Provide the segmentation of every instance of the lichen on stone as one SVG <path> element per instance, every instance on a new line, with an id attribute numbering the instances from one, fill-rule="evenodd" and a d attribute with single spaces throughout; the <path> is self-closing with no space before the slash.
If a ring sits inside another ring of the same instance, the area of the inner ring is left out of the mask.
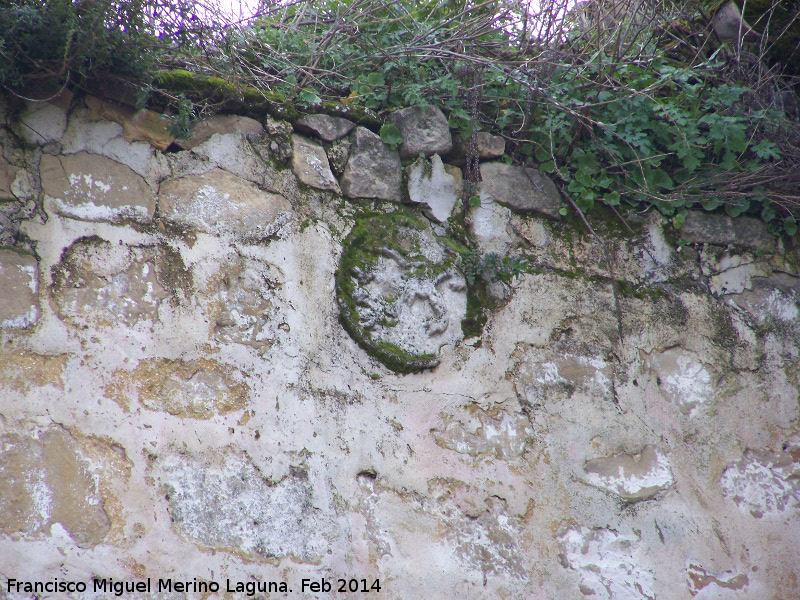
<path id="1" fill-rule="evenodd" d="M 439 362 L 437 355 L 441 345 L 455 343 L 463 337 L 459 324 L 466 311 L 467 294 L 464 276 L 454 268 L 455 254 L 438 241 L 428 224 L 415 213 L 404 208 L 385 214 L 370 212 L 359 217 L 347 239 L 337 275 L 337 292 L 342 323 L 351 336 L 371 355 L 393 370 L 399 372 L 413 372 L 435 367 Z"/>

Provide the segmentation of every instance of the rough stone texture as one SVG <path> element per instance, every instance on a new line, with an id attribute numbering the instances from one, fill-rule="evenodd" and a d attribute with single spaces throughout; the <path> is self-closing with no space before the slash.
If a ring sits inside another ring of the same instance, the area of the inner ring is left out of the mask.
<path id="1" fill-rule="evenodd" d="M 294 134 L 292 138 L 293 157 L 292 164 L 293 171 L 300 182 L 318 189 L 330 190 L 341 194 L 339 186 L 331 171 L 326 153 L 322 145 L 302 136 Z"/>
<path id="2" fill-rule="evenodd" d="M 58 157 L 47 155 L 42 156 L 40 171 L 43 190 L 46 196 L 45 207 L 65 216 L 93 221 L 128 219 L 147 222 L 151 220 L 155 210 L 155 198 L 144 180 L 128 167 L 101 156 L 82 152 L 77 154 Z"/>
<path id="3" fill-rule="evenodd" d="M 3 292 L 0 296 L 0 328 L 29 328 L 35 323 L 39 315 L 38 294 L 38 264 L 35 257 L 19 253 L 12 250 L 0 249 L 0 288 Z"/>
<path id="4" fill-rule="evenodd" d="M 162 411 L 178 417 L 205 419 L 243 409 L 247 404 L 248 390 L 245 384 L 234 382 L 230 368 L 225 368 L 212 361 L 202 359 L 194 361 L 179 361 L 151 360 L 141 361 L 132 372 L 121 371 L 115 375 L 115 383 L 106 390 L 106 394 L 128 410 L 128 399 L 137 396 L 141 404 L 150 410 Z"/>
<path id="5" fill-rule="evenodd" d="M 490 160 L 502 157 L 505 152 L 505 140 L 500 136 L 495 136 L 485 132 L 478 132 L 476 136 L 478 158 L 483 161 Z M 470 140 L 462 138 L 460 134 L 453 135 L 453 147 L 450 153 L 445 156 L 445 160 L 450 164 L 462 167 L 466 164 L 467 153 Z"/>
<path id="6" fill-rule="evenodd" d="M 350 133 L 355 126 L 353 122 L 343 118 L 330 116 L 322 114 L 303 115 L 294 125 L 295 129 L 299 131 L 319 138 L 326 142 L 332 142 L 341 138 Z"/>
<path id="7" fill-rule="evenodd" d="M 43 145 L 60 140 L 65 131 L 67 123 L 67 111 L 63 103 L 54 104 L 43 102 L 26 102 L 17 120 L 12 126 L 15 133 L 30 144 Z"/>
<path id="8" fill-rule="evenodd" d="M 164 474 L 164 488 L 174 526 L 179 533 L 206 548 L 233 551 L 249 558 L 276 559 L 291 557 L 299 561 L 320 560 L 329 546 L 325 536 L 332 530 L 329 515 L 313 504 L 313 491 L 306 475 L 302 470 L 295 470 L 277 482 L 269 482 L 250 461 L 229 450 L 221 459 L 207 459 L 189 456 L 166 462 L 162 467 Z"/>
<path id="9" fill-rule="evenodd" d="M 3 156 L 0 152 L 0 202 L 12 200 L 11 201 L 18 199 L 13 193 L 11 188 L 18 170 L 14 165 L 9 164 L 7 160 Z"/>
<path id="10" fill-rule="evenodd" d="M 342 191 L 347 198 L 373 198 L 398 202 L 401 200 L 401 189 L 402 177 L 400 157 L 396 151 L 390 149 L 379 137 L 363 127 L 357 127 L 351 135 L 351 143 L 347 165 L 340 181 Z"/>
<path id="11" fill-rule="evenodd" d="M 408 191 L 411 202 L 427 204 L 434 219 L 441 223 L 447 222 L 456 203 L 460 200 L 463 186 L 460 169 L 447 169 L 438 155 L 433 155 L 430 160 L 420 159 L 407 168 L 408 178 Z"/>
<path id="12" fill-rule="evenodd" d="M 332 144 L 327 148 L 326 152 L 331 169 L 336 176 L 339 177 L 343 174 L 349 159 L 349 153 L 351 144 L 349 139 L 345 138 L 338 141 Z"/>
<path id="13" fill-rule="evenodd" d="M 652 446 L 647 446 L 635 455 L 626 454 L 589 460 L 585 464 L 586 482 L 599 488 L 607 490 L 630 502 L 652 499 L 660 492 L 672 486 L 674 481 L 667 458 Z"/>
<path id="14" fill-rule="evenodd" d="M 235 115 L 215 115 L 193 126 L 190 136 L 186 139 L 175 139 L 174 143 L 184 150 L 190 150 L 210 139 L 214 135 L 223 135 L 235 133 L 240 133 L 248 139 L 256 139 L 264 134 L 264 128 L 262 124 L 251 118 Z"/>
<path id="15" fill-rule="evenodd" d="M 398 127 L 404 140 L 399 148 L 401 159 L 413 158 L 422 153 L 429 157 L 434 154 L 445 155 L 452 149 L 452 140 L 447 119 L 438 107 L 430 106 L 415 106 L 395 111 L 389 115 L 388 121 Z"/>
<path id="16" fill-rule="evenodd" d="M 136 109 L 128 105 L 116 102 L 106 101 L 93 96 L 87 96 L 85 101 L 89 111 L 89 117 L 93 120 L 102 120 L 115 122 L 122 126 L 125 139 L 129 142 L 140 141 L 146 142 L 158 149 L 164 151 L 171 145 L 175 138 L 168 130 L 168 122 L 158 113 L 145 109 Z"/>
<path id="17" fill-rule="evenodd" d="M 420 208 L 379 201 L 351 201 L 299 184 L 291 169 L 274 165 L 290 140 L 291 124 L 266 121 L 264 136 L 250 139 L 241 131 L 214 134 L 191 151 L 163 153 L 144 142 L 127 142 L 118 123 L 91 119 L 79 103 L 70 108 L 67 129 L 58 144 L 22 147 L 0 126 L 0 144 L 26 200 L 46 197 L 39 186 L 42 151 L 58 162 L 84 152 L 92 181 L 109 159 L 128 167 L 154 190 L 187 181 L 186 206 L 192 206 L 207 174 L 229 185 L 207 227 L 179 222 L 178 209 L 147 222 L 81 220 L 35 206 L 21 217 L 13 242 L 38 269 L 35 326 L 0 330 L 0 596 L 21 600 L 42 594 L 7 591 L 7 579 L 133 582 L 168 578 L 233 584 L 277 581 L 293 592 L 253 592 L 253 597 L 339 597 L 341 593 L 301 593 L 301 580 L 380 579 L 381 597 L 442 599 L 786 600 L 800 597 L 797 557 L 800 553 L 800 255 L 788 239 L 761 253 L 739 243 L 679 245 L 668 221 L 652 213 L 627 215 L 633 234 L 601 220 L 595 224 L 614 255 L 622 315 L 619 322 L 602 248 L 585 230 L 486 200 L 446 227 L 430 223 Z M 362 291 L 364 324 L 390 335 L 393 309 L 404 317 L 405 338 L 437 349 L 426 369 L 400 375 L 346 331 L 338 290 L 341 282 Z M 528 259 L 531 269 L 496 289 L 452 289 L 464 275 L 458 233 L 480 252 L 495 251 Z M 441 345 L 429 341 L 441 323 L 433 290 L 454 300 Z M 195 600 L 205 594 L 173 591 L 122 595 L 135 600 Z M 66 600 L 114 600 L 109 590 L 63 595 Z M 458 322 L 466 308 L 470 319 L 466 335 Z"/>
<path id="18" fill-rule="evenodd" d="M 41 537 L 54 534 L 53 529 L 59 526 L 68 534 L 79 548 L 93 547 L 102 542 L 110 530 L 110 521 L 103 507 L 103 503 L 95 477 L 96 469 L 81 454 L 74 439 L 65 430 L 54 428 L 32 437 L 11 433 L 2 436 L 0 452 L 0 533 L 14 537 Z"/>
<path id="19" fill-rule="evenodd" d="M 689 211 L 687 218 L 679 232 L 681 238 L 688 242 L 724 245 L 734 244 L 755 250 L 770 252 L 775 251 L 776 238 L 769 232 L 766 224 L 762 221 L 753 218 L 743 217 L 732 219 L 727 215 L 713 214 L 700 211 Z"/>
<path id="20" fill-rule="evenodd" d="M 481 164 L 480 169 L 482 180 L 478 186 L 478 191 L 482 201 L 494 201 L 518 211 L 531 212 L 556 219 L 560 218 L 558 211 L 561 205 L 561 200 L 557 189 L 552 181 L 539 173 L 536 169 L 513 166 L 495 162 Z"/>
<path id="21" fill-rule="evenodd" d="M 191 175 L 166 181 L 160 186 L 159 199 L 160 216 L 167 222 L 190 227 L 201 231 L 218 235 L 231 234 L 238 236 L 268 236 L 275 233 L 270 227 L 283 214 L 292 210 L 289 202 L 281 196 L 259 190 L 255 185 L 221 169 L 214 169 L 201 175 Z"/>

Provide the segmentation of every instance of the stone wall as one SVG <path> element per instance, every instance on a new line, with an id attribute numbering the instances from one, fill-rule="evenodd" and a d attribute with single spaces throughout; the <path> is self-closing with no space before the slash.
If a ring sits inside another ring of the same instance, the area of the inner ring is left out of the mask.
<path id="1" fill-rule="evenodd" d="M 482 135 L 480 204 L 462 209 L 463 148 L 437 111 L 408 109 L 392 116 L 405 141 L 394 150 L 368 129 L 329 117 L 309 116 L 294 124 L 218 115 L 197 126 L 189 140 L 174 140 L 157 115 L 90 97 L 0 107 L 0 554 L 1 598 L 114 598 L 113 584 L 147 586 L 124 598 L 312 598 L 316 597 L 618 599 L 795 599 L 800 597 L 800 276 L 797 247 L 769 235 L 757 221 L 693 213 L 679 233 L 654 213 L 628 216 L 631 233 L 612 221 L 595 223 L 613 253 L 620 313 L 602 247 L 577 224 L 559 221 L 559 192 L 536 172 L 491 161 L 503 153 L 502 141 Z M 464 261 L 466 239 L 487 256 L 527 259 L 527 271 L 514 278 Z M 36 594 L 19 581 L 88 585 L 86 590 Z M 353 578 L 371 592 L 338 593 L 339 580 Z M 483 327 L 460 328 L 469 315 Z M 215 582 L 218 594 L 199 591 Z"/>

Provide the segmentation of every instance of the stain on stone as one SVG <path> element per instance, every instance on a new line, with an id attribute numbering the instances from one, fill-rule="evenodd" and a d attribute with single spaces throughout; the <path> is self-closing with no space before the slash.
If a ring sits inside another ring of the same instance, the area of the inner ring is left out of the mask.
<path id="1" fill-rule="evenodd" d="M 654 446 L 648 445 L 635 455 L 623 453 L 613 456 L 589 460 L 584 464 L 585 482 L 595 487 L 612 492 L 627 502 L 634 502 L 653 498 L 660 492 L 672 486 L 674 482 L 669 462 Z"/>
<path id="2" fill-rule="evenodd" d="M 3 291 L 0 295 L 0 328 L 29 328 L 35 323 L 39 316 L 38 293 L 38 263 L 35 257 L 6 249 L 0 249 L 0 287 Z"/>
<path id="3" fill-rule="evenodd" d="M 467 415 L 464 419 L 446 414 L 442 416 L 443 425 L 441 429 L 435 429 L 431 432 L 438 446 L 476 457 L 492 452 L 500 459 L 511 459 L 523 454 L 530 442 L 534 432 L 527 417 L 520 413 L 509 413 L 497 406 L 485 410 L 475 403 L 465 408 Z"/>
<path id="4" fill-rule="evenodd" d="M 15 350 L 2 348 L 0 352 L 0 387 L 24 393 L 35 387 L 52 386 L 60 390 L 64 390 L 64 372 L 67 360 L 67 355 L 49 356 L 36 354 L 22 350 Z"/>
<path id="5" fill-rule="evenodd" d="M 563 557 L 562 565 L 576 572 L 579 577 L 578 587 L 581 593 L 599 600 L 653 600 L 655 596 L 654 589 L 655 577 L 649 565 L 643 560 L 639 550 L 640 536 L 633 534 L 625 535 L 609 529 L 595 529 L 578 526 L 569 526 L 562 529 L 556 536 Z"/>
<path id="6" fill-rule="evenodd" d="M 773 452 L 766 450 L 747 450 L 741 460 L 728 467 L 724 472 L 720 481 L 725 495 L 733 499 L 740 509 L 756 518 L 783 515 L 794 518 L 800 513 L 800 444 L 794 444 L 779 452 Z"/>
<path id="7" fill-rule="evenodd" d="M 549 397 L 563 394 L 570 396 L 577 391 L 601 400 L 611 400 L 613 396 L 612 378 L 614 369 L 611 364 L 601 357 L 566 353 L 551 357 L 537 356 L 538 350 L 532 349 L 531 356 L 523 356 L 515 369 L 514 380 L 517 394 L 533 406 L 541 404 Z"/>
<path id="8" fill-rule="evenodd" d="M 192 361 L 157 359 L 142 360 L 133 371 L 116 371 L 113 383 L 106 387 L 106 394 L 127 410 L 128 398 L 137 396 L 142 405 L 151 410 L 162 411 L 181 418 L 208 419 L 216 415 L 222 415 L 244 408 L 248 402 L 249 387 L 235 378 L 233 369 L 207 359 L 200 359 Z"/>
<path id="9" fill-rule="evenodd" d="M 89 548 L 101 543 L 109 532 L 111 524 L 103 504 L 94 470 L 71 435 L 62 429 L 53 429 L 38 433 L 37 438 L 13 434 L 2 435 L 0 453 L 0 532 L 12 536 L 37 537 L 50 534 L 50 527 L 59 523 L 80 548 Z"/>
<path id="10" fill-rule="evenodd" d="M 746 574 L 729 571 L 716 576 L 711 575 L 703 568 L 697 565 L 690 563 L 687 568 L 688 587 L 691 595 L 695 596 L 702 590 L 706 588 L 715 591 L 717 596 L 722 593 L 721 589 L 736 590 L 742 590 L 750 583 Z"/>
<path id="11" fill-rule="evenodd" d="M 694 409 L 711 399 L 715 393 L 716 385 L 713 375 L 709 368 L 700 361 L 696 354 L 679 347 L 675 347 L 647 356 L 646 362 L 652 372 L 656 375 L 661 392 L 667 399 L 676 404 L 683 414 L 691 414 Z"/>
<path id="12" fill-rule="evenodd" d="M 328 512 L 314 506 L 312 484 L 295 471 L 276 482 L 270 482 L 248 458 L 229 448 L 221 457 L 206 456 L 174 455 L 166 459 L 163 465 L 163 489 L 168 498 L 168 508 L 175 530 L 203 547 L 240 554 L 250 559 L 278 560 L 290 556 L 300 561 L 317 561 L 330 546 L 333 525 Z"/>
<path id="13" fill-rule="evenodd" d="M 110 243 L 97 237 L 80 238 L 63 252 L 61 261 L 53 270 L 53 291 L 57 313 L 63 320 L 78 325 L 116 326 L 119 322 L 131 328 L 141 321 L 157 322 L 159 304 L 170 295 L 162 281 L 159 249 L 155 247 L 132 247 Z"/>

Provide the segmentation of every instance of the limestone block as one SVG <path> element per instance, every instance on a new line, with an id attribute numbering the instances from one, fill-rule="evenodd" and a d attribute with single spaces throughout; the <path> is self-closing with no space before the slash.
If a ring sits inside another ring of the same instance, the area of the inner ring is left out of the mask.
<path id="1" fill-rule="evenodd" d="M 467 407 L 466 412 L 472 422 L 465 423 L 457 416 L 443 415 L 443 429 L 435 429 L 431 431 L 437 444 L 444 448 L 476 457 L 492 452 L 498 459 L 508 460 L 522 455 L 529 444 L 534 432 L 528 419 L 524 414 L 518 413 L 510 414 L 496 406 L 488 410 L 483 410 L 476 403 Z"/>
<path id="2" fill-rule="evenodd" d="M 542 175 L 535 169 L 508 165 L 498 162 L 480 164 L 480 170 L 482 179 L 477 188 L 482 200 L 491 200 L 507 206 L 512 209 L 523 212 L 531 212 L 555 219 L 560 219 L 559 211 L 561 201 L 559 193 L 554 183 L 548 178 Z"/>
<path id="3" fill-rule="evenodd" d="M 62 103 L 32 102 L 28 101 L 20 112 L 13 127 L 14 132 L 30 144 L 41 145 L 60 140 L 66 130 L 67 122 L 67 107 Z"/>
<path id="4" fill-rule="evenodd" d="M 776 273 L 766 278 L 760 278 L 753 280 L 753 289 L 732 297 L 728 301 L 751 314 L 760 324 L 772 319 L 786 323 L 794 323 L 800 320 L 800 278 L 781 273 Z"/>
<path id="5" fill-rule="evenodd" d="M 12 201 L 17 199 L 12 190 L 12 185 L 19 169 L 6 161 L 0 148 L 0 202 L 7 201 Z"/>
<path id="6" fill-rule="evenodd" d="M 510 228 L 512 213 L 507 207 L 497 204 L 487 197 L 481 195 L 481 202 L 479 206 L 469 208 L 470 226 L 472 232 L 482 253 L 493 253 L 503 256 L 508 254 L 514 243 L 514 236 Z"/>
<path id="7" fill-rule="evenodd" d="M 350 136 L 351 143 L 348 162 L 340 182 L 342 191 L 347 198 L 372 198 L 400 202 L 402 178 L 401 163 L 398 153 L 383 143 L 379 136 L 362 127 L 357 127 Z"/>
<path id="8" fill-rule="evenodd" d="M 720 214 L 713 214 L 701 211 L 689 211 L 687 218 L 679 232 L 682 239 L 688 242 L 724 245 L 734 244 L 755 250 L 761 250 L 767 252 L 774 252 L 776 245 L 775 237 L 770 233 L 766 224 L 762 221 L 747 217 L 738 217 L 732 220 L 728 215 Z"/>
<path id="9" fill-rule="evenodd" d="M 430 106 L 415 106 L 395 111 L 389 115 L 388 121 L 398 127 L 403 138 L 403 142 L 400 146 L 400 155 L 402 159 L 414 158 L 422 153 L 428 156 L 435 154 L 445 155 L 452 149 L 452 140 L 447 119 L 438 107 Z"/>
<path id="10" fill-rule="evenodd" d="M 720 481 L 724 494 L 735 502 L 743 513 L 749 514 L 756 518 L 779 516 L 796 519 L 800 512 L 800 445 L 795 444 L 778 453 L 767 450 L 746 450 L 741 460 L 729 466 L 724 472 Z"/>
<path id="11" fill-rule="evenodd" d="M 331 171 L 326 153 L 322 146 L 303 136 L 292 134 L 292 146 L 293 150 L 292 163 L 293 171 L 300 181 L 305 184 L 318 189 L 331 190 L 337 193 L 341 193 L 339 186 Z"/>
<path id="12" fill-rule="evenodd" d="M 485 132 L 476 133 L 477 154 L 479 161 L 485 161 L 500 158 L 505 154 L 505 140 L 500 136 L 495 136 Z M 453 147 L 450 153 L 445 156 L 445 160 L 449 163 L 460 167 L 465 165 L 470 141 L 470 138 L 464 138 L 459 134 L 453 135 Z"/>
<path id="13" fill-rule="evenodd" d="M 235 380 L 231 369 L 211 360 L 201 359 L 192 361 L 156 359 L 149 359 L 140 362 L 133 371 L 116 371 L 114 378 L 114 383 L 107 387 L 106 394 L 128 411 L 128 398 L 138 396 L 139 402 L 146 408 L 153 411 L 160 411 L 182 418 L 206 419 L 242 409 L 247 405 L 248 386 Z"/>
<path id="14" fill-rule="evenodd" d="M 710 400 L 714 395 L 716 387 L 715 379 L 712 373 L 695 354 L 679 347 L 675 347 L 653 355 L 648 358 L 647 363 L 650 369 L 658 378 L 660 390 L 668 400 L 676 404 L 683 413 L 690 414 L 698 407 Z"/>
<path id="15" fill-rule="evenodd" d="M 649 445 L 643 448 L 641 452 L 634 455 L 624 453 L 613 456 L 587 460 L 584 465 L 585 481 L 591 485 L 615 494 L 627 502 L 634 502 L 653 498 L 660 492 L 672 486 L 674 481 L 668 459 L 653 446 Z"/>
<path id="16" fill-rule="evenodd" d="M 737 5 L 734 2 L 730 1 L 723 4 L 716 12 L 710 23 L 714 31 L 721 40 L 737 40 L 741 37 L 751 34 L 748 39 L 753 40 L 757 36 L 750 26 L 744 19 Z"/>
<path id="17" fill-rule="evenodd" d="M 580 580 L 579 590 L 586 596 L 591 596 L 600 600 L 612 600 L 623 598 L 630 600 L 645 600 L 656 597 L 654 591 L 655 578 L 653 572 L 642 562 L 639 548 L 641 544 L 640 533 L 625 534 L 609 529 L 596 529 L 580 526 L 569 526 L 559 533 L 557 540 L 562 551 L 562 566 L 578 573 Z"/>
<path id="18" fill-rule="evenodd" d="M 75 326 L 91 326 L 101 328 L 125 326 L 134 327 L 141 322 L 158 322 L 158 309 L 162 301 L 169 296 L 162 263 L 165 259 L 155 247 L 131 247 L 111 243 L 95 237 L 77 241 L 63 253 L 62 261 L 54 268 L 54 301 L 57 313 L 62 320 Z"/>
<path id="19" fill-rule="evenodd" d="M 98 155 L 81 152 L 77 154 L 58 157 L 47 155 L 42 156 L 40 171 L 42 187 L 45 194 L 46 208 L 68 217 L 91 221 L 114 221 L 122 219 L 131 219 L 143 222 L 151 222 L 155 209 L 155 199 L 144 179 L 126 166 Z"/>
<path id="20" fill-rule="evenodd" d="M 138 110 L 128 105 L 116 102 L 105 101 L 93 96 L 87 96 L 85 101 L 89 111 L 89 118 L 93 120 L 104 120 L 116 122 L 122 126 L 125 139 L 129 142 L 146 141 L 159 150 L 164 151 L 171 145 L 175 138 L 168 130 L 168 124 L 161 114 L 145 109 Z"/>
<path id="21" fill-rule="evenodd" d="M 12 250 L 0 249 L 0 305 L 0 328 L 29 328 L 37 321 L 39 315 L 38 292 L 38 263 L 34 256 L 18 253 Z"/>
<path id="22" fill-rule="evenodd" d="M 253 184 L 221 169 L 214 169 L 200 175 L 190 175 L 166 181 L 161 184 L 159 196 L 160 215 L 166 222 L 191 227 L 208 233 L 247 236 L 270 235 L 270 227 L 282 214 L 291 212 L 291 204 L 282 196 L 262 191 Z"/>
<path id="23" fill-rule="evenodd" d="M 175 144 L 184 150 L 190 150 L 208 140 L 214 135 L 218 134 L 223 135 L 227 134 L 238 133 L 251 140 L 260 137 L 265 132 L 262 124 L 255 120 L 247 117 L 235 115 L 224 115 L 220 114 L 211 117 L 197 124 L 192 128 L 190 136 L 186 139 L 176 139 Z"/>
<path id="24" fill-rule="evenodd" d="M 303 133 L 315 136 L 326 142 L 332 142 L 345 136 L 350 133 L 355 126 L 354 122 L 338 117 L 330 116 L 322 114 L 309 114 L 301 117 L 294 125 L 295 129 Z"/>
<path id="25" fill-rule="evenodd" d="M 99 474 L 82 454 L 74 438 L 63 429 L 55 428 L 41 433 L 35 438 L 12 433 L 2 436 L 0 447 L 0 532 L 6 535 L 38 538 L 50 534 L 51 525 L 60 524 L 80 548 L 91 548 L 102 542 L 110 530 L 111 524 L 105 510 L 96 478 Z"/>
<path id="26" fill-rule="evenodd" d="M 330 512 L 315 507 L 312 499 L 313 489 L 306 474 L 298 469 L 275 483 L 266 479 L 248 458 L 228 448 L 222 457 L 177 455 L 166 458 L 161 468 L 174 529 L 184 537 L 203 547 L 218 550 L 234 549 L 252 560 L 275 560 L 290 556 L 299 561 L 318 561 L 331 545 L 326 538 L 331 532 Z"/>
<path id="27" fill-rule="evenodd" d="M 434 154 L 429 161 L 425 159 L 419 159 L 408 168 L 408 192 L 411 201 L 415 203 L 424 203 L 430 207 L 430 212 L 438 222 L 443 223 L 448 220 L 455 204 L 460 199 L 463 183 L 460 170 L 455 168 L 447 169 L 438 154 Z"/>

